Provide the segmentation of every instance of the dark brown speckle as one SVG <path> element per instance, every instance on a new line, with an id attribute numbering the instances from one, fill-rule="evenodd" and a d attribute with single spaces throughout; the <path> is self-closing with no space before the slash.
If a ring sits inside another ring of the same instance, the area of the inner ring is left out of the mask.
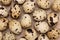
<path id="1" fill-rule="evenodd" d="M 30 33 L 33 33 L 32 29 L 28 29 L 26 30 Z"/>
<path id="2" fill-rule="evenodd" d="M 45 40 L 45 35 L 43 33 L 42 35 Z"/>
<path id="3" fill-rule="evenodd" d="M 56 15 L 58 14 L 54 14 L 54 17 L 58 16 Z"/>

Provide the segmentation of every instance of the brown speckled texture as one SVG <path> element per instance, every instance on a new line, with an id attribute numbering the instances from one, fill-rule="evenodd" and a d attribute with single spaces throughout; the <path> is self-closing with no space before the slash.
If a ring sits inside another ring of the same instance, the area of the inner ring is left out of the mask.
<path id="1" fill-rule="evenodd" d="M 9 12 L 9 17 L 7 17 L 10 20 L 14 18 L 11 18 L 10 13 L 9 11 L 11 7 L 16 3 L 12 0 L 13 1 L 10 6 L 5 6 L 7 8 L 7 10 Z M 19 19 L 16 20 L 20 21 L 22 15 L 26 12 L 23 12 L 24 11 L 22 7 L 22 5 L 20 5 L 20 8 L 21 8 L 21 15 L 20 15 Z M 16 35 L 16 39 L 19 40 L 20 37 L 25 36 L 23 35 L 24 33 L 23 31 L 26 29 L 23 29 L 22 33 L 18 35 Z M 56 27 L 57 28 L 60 29 L 60 12 L 55 12 L 59 14 L 59 21 Z M 40 9 L 36 3 L 36 0 L 34 0 L 34 1 L 36 5 L 35 5 L 36 8 L 35 9 Z M 47 11 L 48 14 L 49 12 L 54 11 L 52 9 L 44 10 Z M 32 20 L 32 26 L 31 27 L 35 27 L 33 25 L 34 24 L 34 21 Z M 5 31 L 11 31 L 8 28 L 7 30 L 3 31 L 3 35 Z M 60 37 L 57 39 L 56 40 L 60 40 Z M 32 17 L 32 14 L 29 15 Z M 0 5 L 2 5 L 0 1 Z M 54 0 L 52 0 L 52 3 Z M 25 0 L 28 1 L 28 0 Z M 51 1 L 51 0 L 50 1 Z M 32 18 L 33 19 L 33 18 Z"/>

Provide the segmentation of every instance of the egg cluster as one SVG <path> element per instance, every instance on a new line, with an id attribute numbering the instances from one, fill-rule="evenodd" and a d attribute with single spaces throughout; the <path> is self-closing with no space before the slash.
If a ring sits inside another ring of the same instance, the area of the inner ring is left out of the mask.
<path id="1" fill-rule="evenodd" d="M 55 0 L 51 2 L 51 0 L 0 0 L 0 40 L 56 40 L 60 35 L 60 29 L 57 29 L 56 27 L 59 21 L 59 17 L 60 5 L 60 0 Z"/>

